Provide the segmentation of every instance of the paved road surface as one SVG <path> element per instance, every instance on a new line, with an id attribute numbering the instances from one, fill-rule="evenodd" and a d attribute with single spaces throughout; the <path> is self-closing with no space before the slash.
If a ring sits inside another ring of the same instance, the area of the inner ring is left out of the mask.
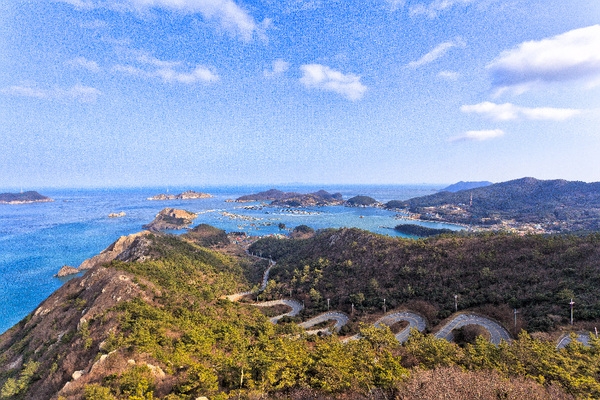
<path id="1" fill-rule="evenodd" d="M 317 316 L 300 324 L 299 324 L 302 328 L 306 329 L 323 322 L 331 320 L 335 320 L 336 322 L 333 329 L 337 332 L 348 322 L 349 318 L 346 314 L 339 312 L 328 312 Z M 319 332 L 329 331 L 329 328 L 307 331 L 307 333 L 311 334 L 315 334 Z"/>
<path id="2" fill-rule="evenodd" d="M 421 316 L 415 313 L 404 311 L 406 312 L 397 312 L 388 314 L 376 321 L 374 325 L 377 327 L 384 325 L 390 326 L 397 322 L 402 321 L 406 321 L 410 324 L 406 328 L 395 335 L 396 339 L 401 343 L 405 342 L 408 338 L 410 334 L 410 331 L 413 327 L 422 332 L 426 327 L 426 320 Z"/>
<path id="3" fill-rule="evenodd" d="M 581 343 L 585 346 L 589 346 L 589 342 L 591 333 L 577 333 L 577 337 L 576 340 Z M 569 333 L 560 339 L 556 347 L 556 349 L 560 349 L 565 347 L 571 342 L 571 338 Z"/>
<path id="4" fill-rule="evenodd" d="M 272 323 L 276 323 L 282 318 L 286 316 L 297 316 L 304 307 L 301 303 L 295 300 L 289 299 L 282 299 L 280 300 L 276 300 L 258 303 L 252 304 L 259 307 L 268 307 L 278 305 L 285 305 L 291 307 L 292 309 L 291 311 L 283 314 L 278 315 L 269 319 Z"/>
<path id="5" fill-rule="evenodd" d="M 496 322 L 487 318 L 472 314 L 460 314 L 454 318 L 440 329 L 435 335 L 435 337 L 445 339 L 451 341 L 453 338 L 452 330 L 468 325 L 480 325 L 490 333 L 490 343 L 499 344 L 502 340 L 507 341 L 511 340 L 508 331 L 501 326 Z"/>

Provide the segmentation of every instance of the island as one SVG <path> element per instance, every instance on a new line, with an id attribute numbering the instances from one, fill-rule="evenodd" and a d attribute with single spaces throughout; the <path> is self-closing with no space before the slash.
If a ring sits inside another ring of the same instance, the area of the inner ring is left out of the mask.
<path id="1" fill-rule="evenodd" d="M 150 223 L 143 226 L 143 228 L 151 231 L 174 230 L 187 228 L 198 215 L 198 214 L 184 210 L 171 208 L 165 208 L 159 212 L 154 220 Z"/>
<path id="2" fill-rule="evenodd" d="M 0 194 L 0 204 L 27 204 L 31 203 L 52 202 L 53 199 L 42 195 L 35 191 L 25 191 L 27 192 L 15 193 L 4 193 Z"/>
<path id="3" fill-rule="evenodd" d="M 394 230 L 404 234 L 422 237 L 427 237 L 434 236 L 442 234 L 450 234 L 455 232 L 445 228 L 441 229 L 425 227 L 420 225 L 412 224 L 400 224 L 395 227 Z"/>
<path id="4" fill-rule="evenodd" d="M 239 202 L 271 201 L 270 206 L 296 207 L 317 206 L 340 205 L 345 204 L 341 193 L 336 193 L 332 194 L 324 190 L 320 190 L 316 192 L 304 194 L 295 192 L 285 192 L 275 189 L 270 189 L 270 190 L 240 197 L 234 201 Z"/>
<path id="5" fill-rule="evenodd" d="M 108 217 L 111 218 L 121 218 L 127 215 L 126 214 L 126 213 L 122 211 L 117 213 L 112 213 L 108 214 Z"/>
<path id="6" fill-rule="evenodd" d="M 379 202 L 373 198 L 368 196 L 361 195 L 357 195 L 347 200 L 345 204 L 348 207 L 371 207 L 379 205 Z"/>
<path id="7" fill-rule="evenodd" d="M 189 190 L 176 195 L 170 194 L 159 194 L 148 198 L 148 200 L 154 201 L 177 200 L 184 200 L 199 199 L 212 198 L 213 196 L 207 193 L 197 192 Z"/>

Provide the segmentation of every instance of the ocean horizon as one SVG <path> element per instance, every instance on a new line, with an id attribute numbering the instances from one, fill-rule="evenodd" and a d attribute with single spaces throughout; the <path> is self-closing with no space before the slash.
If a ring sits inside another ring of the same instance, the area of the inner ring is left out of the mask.
<path id="1" fill-rule="evenodd" d="M 378 208 L 352 208 L 340 206 L 306 207 L 300 213 L 279 207 L 256 207 L 250 210 L 246 206 L 259 203 L 241 203 L 225 202 L 241 196 L 273 188 L 285 191 L 313 192 L 322 189 L 332 193 L 341 192 L 345 200 L 358 194 L 370 196 L 381 202 L 404 199 L 435 193 L 445 185 L 328 185 L 290 184 L 286 185 L 222 185 L 127 188 L 37 189 L 39 193 L 52 198 L 54 202 L 11 205 L 0 203 L 0 326 L 0 333 L 5 331 L 25 317 L 68 279 L 53 277 L 63 265 L 77 266 L 84 260 L 97 254 L 120 237 L 141 231 L 143 225 L 153 220 L 157 213 L 165 207 L 182 208 L 199 214 L 192 226 L 205 223 L 228 231 L 242 231 L 254 237 L 283 232 L 278 227 L 281 222 L 288 228 L 304 224 L 316 229 L 329 228 L 354 227 L 392 236 L 405 236 L 391 229 L 399 223 L 396 213 Z M 210 193 L 212 199 L 149 201 L 148 197 L 163 193 L 177 194 L 187 190 Z M 460 229 L 456 226 L 418 221 L 422 225 L 441 228 Z M 109 213 L 125 212 L 125 216 L 120 218 L 108 218 Z M 230 214 L 240 215 L 246 218 L 230 218 Z"/>

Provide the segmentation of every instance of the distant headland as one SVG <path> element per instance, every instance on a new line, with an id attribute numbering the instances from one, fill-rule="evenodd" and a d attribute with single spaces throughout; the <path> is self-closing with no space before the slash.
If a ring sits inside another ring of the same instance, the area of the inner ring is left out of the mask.
<path id="1" fill-rule="evenodd" d="M 25 204 L 43 202 L 52 202 L 53 199 L 42 195 L 35 191 L 26 191 L 28 192 L 14 193 L 4 193 L 0 194 L 0 204 Z"/>
<path id="2" fill-rule="evenodd" d="M 193 190 L 189 190 L 176 195 L 168 194 L 161 194 L 153 196 L 148 198 L 148 200 L 158 201 L 171 200 L 178 200 L 201 199 L 214 197 L 211 194 L 192 191 Z"/>

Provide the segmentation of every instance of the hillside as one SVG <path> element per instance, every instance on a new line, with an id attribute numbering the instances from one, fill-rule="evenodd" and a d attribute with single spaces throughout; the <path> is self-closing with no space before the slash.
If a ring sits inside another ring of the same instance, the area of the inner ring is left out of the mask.
<path id="1" fill-rule="evenodd" d="M 494 184 L 488 181 L 461 181 L 454 184 L 452 184 L 440 190 L 441 191 L 456 192 L 464 190 L 475 189 L 475 188 L 488 186 Z"/>
<path id="2" fill-rule="evenodd" d="M 325 298 L 337 309 L 350 313 L 352 302 L 358 312 L 365 314 L 381 311 L 385 298 L 388 309 L 403 307 L 409 304 L 418 304 L 422 309 L 412 308 L 426 315 L 433 325 L 455 312 L 454 295 L 458 295 L 458 309 L 486 309 L 485 313 L 505 322 L 506 326 L 512 326 L 512 308 L 518 308 L 521 326 L 530 331 L 551 330 L 568 322 L 570 298 L 576 301 L 575 317 L 577 321 L 600 321 L 600 300 L 597 295 L 597 288 L 600 284 L 600 235 L 581 237 L 501 234 L 455 235 L 416 240 L 385 237 L 356 229 L 320 230 L 316 236 L 303 240 L 286 240 L 265 238 L 252 245 L 250 250 L 271 256 L 277 263 L 271 274 L 274 283 L 271 287 L 273 297 L 293 293 L 311 307 L 320 310 L 326 309 Z"/>
<path id="3" fill-rule="evenodd" d="M 362 338 L 343 343 L 335 336 L 308 336 L 293 322 L 271 323 L 255 306 L 228 301 L 223 296 L 251 288 L 258 271 L 264 270 L 266 261 L 242 255 L 234 258 L 199 246 L 180 237 L 146 233 L 143 241 L 135 240 L 110 264 L 96 265 L 82 277 L 71 280 L 40 305 L 33 313 L 0 337 L 0 399 L 190 399 L 206 397 L 210 399 L 407 399 L 446 396 L 487 399 L 547 399 L 598 398 L 600 390 L 595 367 L 600 361 L 597 340 L 590 348 L 574 345 L 557 352 L 554 344 L 522 333 L 514 342 L 495 346 L 483 339 L 472 338 L 462 346 L 416 332 L 401 346 L 389 330 L 365 325 L 358 326 Z M 379 277 L 382 289 L 393 286 L 385 280 L 389 264 L 361 264 L 369 258 L 385 260 L 388 254 L 410 254 L 427 268 L 424 251 L 439 245 L 438 260 L 444 257 L 445 242 L 397 241 L 356 230 L 327 230 L 307 239 L 271 241 L 263 238 L 256 246 L 272 246 L 280 260 L 274 270 L 281 277 L 290 267 L 284 259 L 304 256 L 308 264 L 297 278 L 294 295 L 300 299 L 306 288 L 341 280 L 334 267 L 338 259 L 355 260 L 344 273 L 354 294 L 363 281 L 376 289 L 367 273 Z M 557 242 L 574 250 L 569 254 L 583 264 L 592 261 L 590 247 L 597 247 L 598 237 Z M 202 226 L 191 240 L 222 236 L 218 231 Z M 354 317 L 368 321 L 366 302 Z M 424 283 L 434 281 L 431 276 L 415 271 Z M 515 242 L 515 253 L 532 243 Z M 466 241 L 449 245 L 455 249 L 470 242 Z M 580 258 L 587 247 L 588 260 Z M 465 329 L 460 336 L 465 338 L 469 331 Z M 548 249 L 550 255 L 560 245 Z M 327 254 L 328 260 L 315 258 Z M 136 257 L 144 252 L 144 261 Z"/>
<path id="4" fill-rule="evenodd" d="M 0 204 L 21 204 L 43 202 L 49 202 L 54 201 L 50 198 L 42 195 L 35 191 L 26 191 L 28 192 L 16 193 L 0 193 Z"/>
<path id="5" fill-rule="evenodd" d="M 501 229 L 513 226 L 522 227 L 527 226 L 535 229 L 537 224 L 542 229 L 548 231 L 600 231 L 600 182 L 593 183 L 559 180 L 539 180 L 532 178 L 520 179 L 453 193 L 447 191 L 403 201 L 395 201 L 388 203 L 388 207 L 404 208 L 423 220 L 436 220 L 476 225 L 493 226 Z"/>

